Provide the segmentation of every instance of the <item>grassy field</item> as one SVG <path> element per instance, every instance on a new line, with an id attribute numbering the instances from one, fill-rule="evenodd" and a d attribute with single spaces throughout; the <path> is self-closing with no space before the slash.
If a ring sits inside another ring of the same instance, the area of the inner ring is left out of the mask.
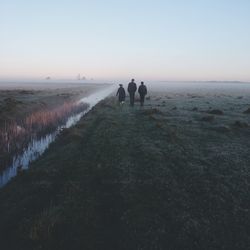
<path id="1" fill-rule="evenodd" d="M 248 126 L 249 116 L 243 113 L 247 106 L 241 105 L 229 114 L 230 106 L 226 109 L 223 105 L 210 107 L 208 100 L 203 99 L 203 107 L 199 96 L 156 96 L 148 100 L 144 109 L 138 106 L 131 108 L 126 104 L 120 107 L 112 97 L 100 103 L 73 128 L 64 131 L 41 158 L 32 165 L 30 170 L 22 172 L 5 187 L 0 190 L 0 235 L 1 249 L 23 249 L 27 250 L 49 249 L 53 250 L 80 249 L 193 249 L 250 249 L 250 168 L 249 142 L 250 131 Z M 181 98 L 184 102 L 176 102 L 176 98 Z"/>

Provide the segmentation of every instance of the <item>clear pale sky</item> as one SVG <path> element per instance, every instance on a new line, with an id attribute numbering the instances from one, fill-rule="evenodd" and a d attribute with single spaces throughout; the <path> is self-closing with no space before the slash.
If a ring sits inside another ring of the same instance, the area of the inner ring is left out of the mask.
<path id="1" fill-rule="evenodd" d="M 58 79 L 67 78 L 75 78 L 78 73 L 89 77 L 108 80 L 138 78 L 152 80 L 231 80 L 250 81 L 250 0 L 244 0 L 121 0 L 4 0 L 0 0 L 0 79 L 15 78 L 33 78 L 42 79 L 47 76 Z"/>

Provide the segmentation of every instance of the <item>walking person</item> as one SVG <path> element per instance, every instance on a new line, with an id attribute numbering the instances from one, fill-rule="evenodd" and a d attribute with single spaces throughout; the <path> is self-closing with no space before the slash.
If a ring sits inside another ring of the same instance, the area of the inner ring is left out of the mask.
<path id="1" fill-rule="evenodd" d="M 126 89 L 124 89 L 122 84 L 119 84 L 120 88 L 119 86 L 116 96 L 118 95 L 118 100 L 121 106 L 124 102 L 125 100 L 125 94 L 126 96 L 125 90 Z"/>
<path id="2" fill-rule="evenodd" d="M 138 89 L 138 92 L 140 96 L 140 103 L 142 107 L 144 104 L 145 97 L 147 94 L 147 88 L 144 84 L 144 82 L 141 82 L 141 84 Z"/>
<path id="3" fill-rule="evenodd" d="M 128 90 L 130 97 L 130 106 L 134 106 L 134 103 L 135 93 L 137 89 L 136 83 L 134 81 L 136 80 L 132 79 L 130 83 L 128 85 Z"/>

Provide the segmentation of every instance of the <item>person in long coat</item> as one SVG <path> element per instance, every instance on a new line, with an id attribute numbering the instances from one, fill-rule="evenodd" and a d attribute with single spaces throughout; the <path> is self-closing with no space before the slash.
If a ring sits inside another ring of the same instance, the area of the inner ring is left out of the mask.
<path id="1" fill-rule="evenodd" d="M 128 85 L 128 90 L 130 97 L 130 106 L 134 106 L 134 103 L 135 93 L 137 89 L 136 82 L 135 84 L 134 79 L 132 79 L 130 83 Z"/>
<path id="2" fill-rule="evenodd" d="M 147 94 L 147 89 L 145 85 L 144 86 L 144 82 L 141 82 L 141 85 L 139 87 L 138 92 L 140 96 L 140 103 L 142 107 L 144 104 L 145 97 Z"/>
<path id="3" fill-rule="evenodd" d="M 116 96 L 118 96 L 118 100 L 120 104 L 123 104 L 124 103 L 126 94 L 125 93 L 125 89 L 124 89 L 122 84 L 119 84 L 120 88 L 119 86 Z"/>

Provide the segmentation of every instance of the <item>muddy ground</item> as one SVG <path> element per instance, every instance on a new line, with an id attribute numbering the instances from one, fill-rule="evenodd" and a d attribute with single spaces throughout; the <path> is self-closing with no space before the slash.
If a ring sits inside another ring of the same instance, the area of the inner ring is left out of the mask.
<path id="1" fill-rule="evenodd" d="M 250 249 L 250 152 L 250 115 L 248 111 L 250 107 L 248 96 L 169 93 L 155 92 L 146 101 L 144 108 L 140 108 L 137 102 L 134 108 L 129 107 L 127 102 L 122 106 L 118 105 L 115 98 L 110 98 L 100 103 L 74 127 L 64 131 L 43 156 L 32 165 L 30 170 L 22 172 L 5 187 L 0 190 L 0 242 L 3 249 L 118 249 Z"/>

